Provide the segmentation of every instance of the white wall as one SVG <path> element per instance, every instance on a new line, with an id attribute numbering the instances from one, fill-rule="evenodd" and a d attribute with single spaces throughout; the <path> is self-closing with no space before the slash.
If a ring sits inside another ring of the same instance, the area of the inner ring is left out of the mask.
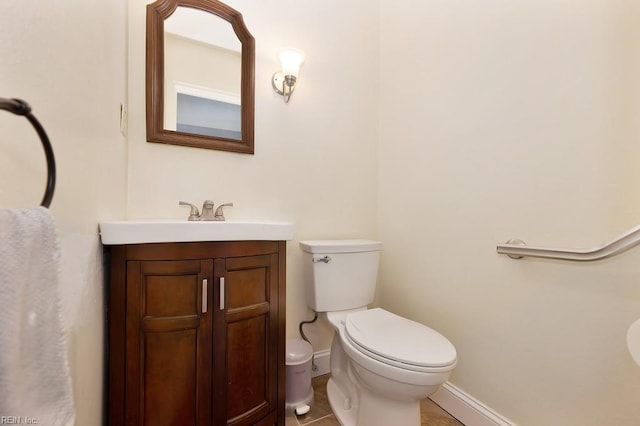
<path id="1" fill-rule="evenodd" d="M 514 260 L 495 254 L 495 245 L 516 236 L 533 245 L 592 247 L 636 225 L 640 217 L 638 182 L 640 90 L 640 5 L 636 1 L 620 0 L 512 2 L 507 0 L 381 1 L 381 26 L 379 230 L 384 243 L 379 291 L 381 305 L 439 329 L 456 345 L 460 361 L 450 381 L 519 425 L 635 425 L 640 423 L 640 371 L 626 351 L 625 337 L 628 326 L 640 316 L 639 251 L 632 251 L 614 259 L 584 265 L 540 260 Z"/>
<path id="2" fill-rule="evenodd" d="M 126 101 L 126 8 L 124 0 L 74 0 L 47 2 L 7 0 L 0 7 L 0 97 L 25 99 L 32 107 L 34 114 L 46 129 L 53 145 L 57 164 L 57 184 L 51 208 L 59 229 L 61 244 L 61 283 L 63 319 L 69 338 L 69 357 L 77 414 L 77 425 L 100 425 L 102 417 L 103 377 L 103 286 L 101 250 L 96 226 L 101 218 L 119 218 L 125 215 L 126 185 L 126 143 L 119 131 L 119 104 Z M 0 112 L 0 204 L 4 207 L 38 206 L 45 188 L 46 164 L 38 137 L 25 119 L 6 112 Z"/>
<path id="3" fill-rule="evenodd" d="M 377 224 L 377 65 L 378 61 L 377 30 L 378 11 L 365 0 L 342 2 L 334 0 L 301 5 L 293 0 L 260 2 L 245 0 L 232 0 L 225 2 L 240 12 L 256 41 L 255 94 L 255 155 L 250 155 L 165 145 L 146 142 L 144 77 L 146 0 L 131 0 L 129 4 L 129 181 L 128 218 L 186 218 L 189 209 L 177 206 L 180 199 L 200 205 L 204 199 L 213 199 L 216 205 L 232 201 L 235 207 L 224 210 L 228 220 L 259 219 L 287 220 L 295 223 L 295 240 L 288 244 L 287 269 L 287 335 L 298 339 L 298 322 L 311 317 L 305 302 L 301 279 L 299 240 L 325 238 L 374 237 Z M 288 105 L 271 88 L 271 77 L 279 68 L 277 56 L 280 49 L 289 46 L 296 47 L 306 52 L 307 60 L 302 66 L 296 90 Z M 333 333 L 321 325 L 309 328 L 309 335 L 318 349 L 326 349 Z"/>

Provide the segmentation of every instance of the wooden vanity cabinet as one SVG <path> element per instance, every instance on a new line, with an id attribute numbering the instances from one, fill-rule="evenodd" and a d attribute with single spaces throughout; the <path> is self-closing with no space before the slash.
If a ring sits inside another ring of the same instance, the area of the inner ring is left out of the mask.
<path id="1" fill-rule="evenodd" d="M 263 426 L 284 425 L 285 352 L 285 241 L 237 241 L 119 245 L 104 247 L 110 268 L 107 310 L 108 332 L 108 425 L 187 426 L 259 425 Z"/>

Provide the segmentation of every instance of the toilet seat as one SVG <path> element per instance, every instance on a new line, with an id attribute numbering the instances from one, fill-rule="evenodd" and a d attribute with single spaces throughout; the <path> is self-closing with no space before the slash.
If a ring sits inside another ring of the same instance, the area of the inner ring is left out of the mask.
<path id="1" fill-rule="evenodd" d="M 379 308 L 349 314 L 344 321 L 345 331 L 344 335 L 356 349 L 373 358 L 386 364 L 409 370 L 424 372 L 450 370 L 456 365 L 456 352 L 454 347 L 446 338 L 436 331 L 424 325 L 399 316 Z"/>

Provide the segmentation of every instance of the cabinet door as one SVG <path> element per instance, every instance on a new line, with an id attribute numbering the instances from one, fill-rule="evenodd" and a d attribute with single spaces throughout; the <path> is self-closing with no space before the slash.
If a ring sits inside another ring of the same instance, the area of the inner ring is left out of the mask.
<path id="1" fill-rule="evenodd" d="M 195 425 L 211 425 L 211 347 L 212 317 L 211 312 L 212 260 L 194 260 L 190 261 L 131 261 L 127 263 L 126 366 L 126 425 Z"/>
<path id="2" fill-rule="evenodd" d="M 252 425 L 270 418 L 275 420 L 269 424 L 275 424 L 277 403 L 278 345 L 278 254 L 220 259 L 215 260 L 214 271 L 217 285 L 213 343 L 214 363 L 213 413 L 215 425 Z"/>

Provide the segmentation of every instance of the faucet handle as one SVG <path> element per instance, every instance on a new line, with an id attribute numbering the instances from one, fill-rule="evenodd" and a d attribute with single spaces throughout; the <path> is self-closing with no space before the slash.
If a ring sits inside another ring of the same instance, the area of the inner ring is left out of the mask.
<path id="1" fill-rule="evenodd" d="M 225 221 L 225 218 L 223 212 L 223 207 L 230 206 L 228 207 L 233 207 L 233 203 L 226 203 L 218 206 L 219 207 L 215 210 L 214 219 L 216 221 Z"/>
<path id="2" fill-rule="evenodd" d="M 183 201 L 179 201 L 179 205 L 182 206 L 188 206 L 191 208 L 189 217 L 188 218 L 189 221 L 195 221 L 199 220 L 200 216 L 200 214 L 197 207 L 194 205 L 190 203 Z"/>

